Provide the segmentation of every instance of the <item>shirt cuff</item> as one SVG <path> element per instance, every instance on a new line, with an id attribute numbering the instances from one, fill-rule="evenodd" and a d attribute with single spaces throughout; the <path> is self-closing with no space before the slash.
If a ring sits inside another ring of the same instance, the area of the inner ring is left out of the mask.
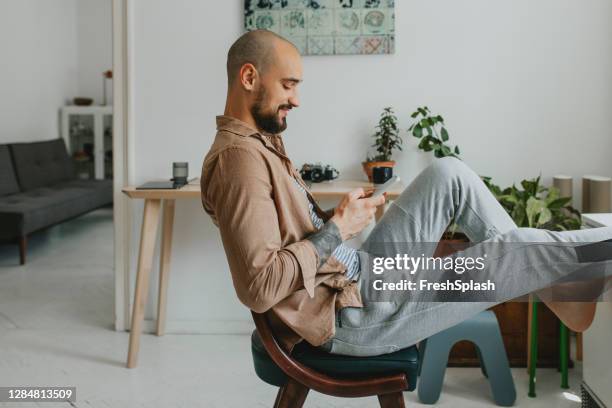
<path id="1" fill-rule="evenodd" d="M 311 241 L 303 240 L 290 245 L 285 248 L 294 255 L 300 268 L 303 280 L 304 287 L 311 298 L 314 298 L 315 278 L 318 269 L 319 261 L 319 255 Z"/>

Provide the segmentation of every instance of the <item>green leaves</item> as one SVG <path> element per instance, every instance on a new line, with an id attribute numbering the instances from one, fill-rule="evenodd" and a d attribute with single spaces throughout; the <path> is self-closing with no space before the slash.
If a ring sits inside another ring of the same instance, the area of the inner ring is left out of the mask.
<path id="1" fill-rule="evenodd" d="M 413 131 L 412 129 L 413 136 L 417 138 L 421 138 L 423 134 L 423 130 L 420 124 L 416 124 L 414 127 Z"/>
<path id="2" fill-rule="evenodd" d="M 446 142 L 447 141 L 449 140 L 449 136 L 447 131 L 443 126 L 441 129 L 441 135 L 442 141 Z"/>
<path id="3" fill-rule="evenodd" d="M 426 152 L 432 151 L 435 157 L 440 158 L 448 156 L 459 157 L 460 151 L 458 145 L 453 148 L 445 144 L 449 139 L 449 134 L 445 126 L 443 117 L 440 115 L 432 115 L 428 107 L 418 107 L 416 111 L 411 114 L 411 118 L 416 120 L 407 130 L 415 137 L 423 140 L 418 144 L 418 148 Z"/>
<path id="4" fill-rule="evenodd" d="M 544 201 L 536 199 L 534 196 L 530 196 L 527 201 L 525 210 L 527 215 L 528 227 L 535 227 L 536 223 L 536 218 L 542 211 L 545 207 Z"/>
<path id="5" fill-rule="evenodd" d="M 582 223 L 580 212 L 570 206 L 571 197 L 559 197 L 559 190 L 554 187 L 545 187 L 539 184 L 541 177 L 521 181 L 522 190 L 518 189 L 514 185 L 502 191 L 500 187 L 491 182 L 491 177 L 481 176 L 482 180 L 509 215 L 519 227 L 529 227 L 560 231 L 580 229 Z"/>
<path id="6" fill-rule="evenodd" d="M 401 146 L 402 140 L 399 134 L 398 120 L 391 107 L 386 107 L 381 114 L 378 125 L 375 127 L 376 131 L 374 135 L 375 143 L 371 146 L 375 147 L 378 154 L 372 159 L 379 161 L 387 161 L 391 160 L 391 156 L 394 149 L 402 150 Z"/>

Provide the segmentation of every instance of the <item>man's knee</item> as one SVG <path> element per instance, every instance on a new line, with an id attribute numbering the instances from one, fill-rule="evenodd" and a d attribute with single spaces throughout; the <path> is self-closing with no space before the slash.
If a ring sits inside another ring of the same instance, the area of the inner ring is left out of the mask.
<path id="1" fill-rule="evenodd" d="M 474 172 L 461 160 L 451 156 L 436 159 L 430 166 L 430 171 L 434 176 L 442 179 L 449 180 L 455 177 L 462 177 L 467 175 L 472 176 Z"/>

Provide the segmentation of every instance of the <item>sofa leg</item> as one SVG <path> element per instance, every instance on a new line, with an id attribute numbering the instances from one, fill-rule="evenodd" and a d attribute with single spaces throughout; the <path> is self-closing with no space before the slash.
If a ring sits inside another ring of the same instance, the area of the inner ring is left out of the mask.
<path id="1" fill-rule="evenodd" d="M 26 260 L 27 236 L 23 236 L 19 238 L 19 245 L 20 261 L 20 265 L 24 265 Z"/>
<path id="2" fill-rule="evenodd" d="M 405 408 L 405 405 L 403 396 L 403 392 L 396 392 L 394 393 L 378 395 L 379 404 L 381 408 Z"/>
<path id="3" fill-rule="evenodd" d="M 310 389 L 305 386 L 290 378 L 289 378 L 286 384 L 282 386 L 279 390 L 274 404 L 274 408 L 302 408 Z"/>

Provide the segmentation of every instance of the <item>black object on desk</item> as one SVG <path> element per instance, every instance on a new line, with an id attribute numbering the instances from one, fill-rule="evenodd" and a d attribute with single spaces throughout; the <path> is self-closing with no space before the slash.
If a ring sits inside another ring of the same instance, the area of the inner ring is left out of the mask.
<path id="1" fill-rule="evenodd" d="M 136 187 L 136 189 L 140 190 L 145 189 L 176 189 L 182 187 L 182 185 L 174 183 L 174 181 L 150 181 Z"/>
<path id="2" fill-rule="evenodd" d="M 197 177 L 191 179 L 186 183 L 178 183 L 172 179 L 165 181 L 166 180 L 158 181 L 150 181 L 136 187 L 137 190 L 156 189 L 178 189 L 197 179 Z"/>

